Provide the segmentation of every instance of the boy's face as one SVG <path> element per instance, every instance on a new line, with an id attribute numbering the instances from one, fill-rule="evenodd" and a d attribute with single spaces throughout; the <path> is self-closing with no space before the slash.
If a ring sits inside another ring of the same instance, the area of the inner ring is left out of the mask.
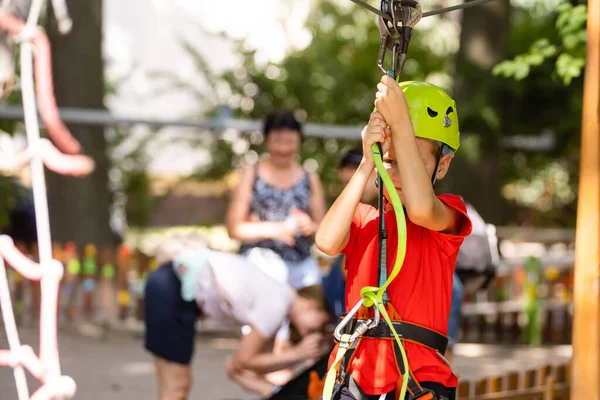
<path id="1" fill-rule="evenodd" d="M 421 158 L 427 172 L 427 176 L 430 177 L 433 175 L 436 164 L 436 158 L 439 151 L 438 144 L 430 140 L 422 138 L 416 138 L 416 142 Z M 403 203 L 405 200 L 403 196 L 402 187 L 395 152 L 392 145 L 389 150 L 384 156 L 384 165 Z M 436 180 L 441 180 L 446 174 L 452 159 L 453 158 L 449 155 L 441 157 L 436 174 Z M 389 195 L 386 189 L 384 187 L 384 193 L 387 200 L 390 201 Z"/>

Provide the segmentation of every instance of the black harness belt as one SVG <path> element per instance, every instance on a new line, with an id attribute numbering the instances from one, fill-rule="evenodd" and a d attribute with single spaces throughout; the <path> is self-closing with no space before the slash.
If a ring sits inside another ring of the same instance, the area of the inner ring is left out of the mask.
<path id="1" fill-rule="evenodd" d="M 403 321 L 393 321 L 393 326 L 401 340 L 406 341 L 414 342 L 438 352 L 444 356 L 448 343 L 448 338 L 442 334 L 428 328 L 418 325 Z M 388 325 L 384 323 L 379 323 L 378 325 L 366 331 L 361 337 L 368 338 L 393 339 L 393 335 Z M 345 326 L 342 333 L 350 333 L 354 332 L 359 323 L 364 320 L 355 318 Z"/>

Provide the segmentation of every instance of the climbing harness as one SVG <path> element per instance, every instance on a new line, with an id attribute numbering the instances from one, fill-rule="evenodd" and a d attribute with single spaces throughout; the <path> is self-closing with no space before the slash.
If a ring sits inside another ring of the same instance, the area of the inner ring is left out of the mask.
<path id="1" fill-rule="evenodd" d="M 410 341 L 433 350 L 446 365 L 450 366 L 444 355 L 449 340 L 446 336 L 429 328 L 403 321 L 394 308 L 387 294 L 387 288 L 400 272 L 405 258 L 407 238 L 405 214 L 400 198 L 383 164 L 383 153 L 381 143 L 375 143 L 372 148 L 373 156 L 378 175 L 379 202 L 379 252 L 378 256 L 379 266 L 378 287 L 368 286 L 360 290 L 361 299 L 341 320 L 334 330 L 334 336 L 338 344 L 338 349 L 334 360 L 326 376 L 322 400 L 331 400 L 335 384 L 347 383 L 349 391 L 359 400 L 363 400 L 365 396 L 351 376 L 346 376 L 357 348 L 363 338 L 374 338 L 392 340 L 400 376 L 395 392 L 396 399 L 404 400 L 408 389 L 410 400 L 429 400 L 435 398 L 436 393 L 421 386 L 411 372 L 402 341 Z M 378 15 L 378 24 L 381 37 L 381 44 L 376 63 L 381 72 L 397 80 L 403 69 L 412 35 L 412 29 L 425 16 L 435 15 L 489 2 L 494 0 L 474 0 L 460 5 L 423 14 L 418 2 L 414 0 L 381 0 L 379 10 L 359 0 L 350 0 Z M 397 223 L 398 238 L 396 260 L 392 270 L 388 277 L 387 262 L 387 242 L 388 234 L 385 224 L 384 186 L 387 190 Z M 452 122 L 449 115 L 456 109 L 452 100 L 452 105 L 440 111 L 447 113 L 441 115 L 445 127 L 449 127 Z M 456 145 L 453 137 L 449 137 L 455 151 L 458 147 L 458 123 L 450 131 L 456 131 Z M 391 68 L 384 67 L 386 53 L 391 52 Z M 438 156 L 438 164 L 444 145 L 448 145 L 448 140 L 442 142 Z M 434 94 L 435 99 L 444 103 L 444 98 Z M 436 181 L 434 172 L 432 184 Z M 369 308 L 373 308 L 372 317 Z"/>

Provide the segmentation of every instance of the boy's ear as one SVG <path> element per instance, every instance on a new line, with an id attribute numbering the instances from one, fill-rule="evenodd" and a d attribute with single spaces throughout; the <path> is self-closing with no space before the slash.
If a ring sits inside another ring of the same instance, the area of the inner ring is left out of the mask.
<path id="1" fill-rule="evenodd" d="M 448 155 L 441 157 L 438 167 L 436 175 L 436 180 L 440 180 L 444 178 L 448 171 L 450 164 L 452 160 L 452 156 L 451 155 Z"/>

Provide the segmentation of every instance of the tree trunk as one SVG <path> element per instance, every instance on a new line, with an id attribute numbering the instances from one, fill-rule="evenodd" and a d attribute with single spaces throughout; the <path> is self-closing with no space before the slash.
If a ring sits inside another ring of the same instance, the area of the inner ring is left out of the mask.
<path id="1" fill-rule="evenodd" d="M 504 59 L 509 31 L 509 23 L 510 7 L 509 0 L 499 0 L 463 10 L 460 47 L 456 63 L 454 97 L 457 103 L 461 132 L 473 132 L 481 136 L 480 149 L 481 155 L 476 165 L 471 165 L 458 153 L 458 157 L 454 162 L 444 188 L 461 195 L 476 208 L 486 221 L 493 223 L 502 223 L 505 206 L 501 195 L 500 156 L 501 127 L 491 127 L 482 116 L 483 106 L 491 107 L 500 115 L 501 105 L 494 98 L 494 90 L 503 84 L 489 73 L 492 67 Z"/>
<path id="2" fill-rule="evenodd" d="M 96 170 L 90 175 L 83 178 L 76 178 L 47 172 L 48 197 L 53 240 L 61 242 L 71 240 L 80 245 L 87 243 L 98 245 L 104 245 L 113 241 L 110 225 L 109 210 L 112 200 L 112 196 L 108 188 L 108 177 L 109 161 L 103 127 L 72 125 L 68 126 L 72 133 L 82 143 L 83 152 L 92 157 L 96 164 Z M 74 26 L 68 35 L 63 36 L 58 32 L 56 20 L 52 14 L 52 7 L 48 7 L 49 13 L 48 33 L 52 48 L 52 65 L 56 99 L 59 107 L 75 107 L 103 109 L 104 88 L 102 48 L 102 0 L 68 0 L 67 4 Z"/>

